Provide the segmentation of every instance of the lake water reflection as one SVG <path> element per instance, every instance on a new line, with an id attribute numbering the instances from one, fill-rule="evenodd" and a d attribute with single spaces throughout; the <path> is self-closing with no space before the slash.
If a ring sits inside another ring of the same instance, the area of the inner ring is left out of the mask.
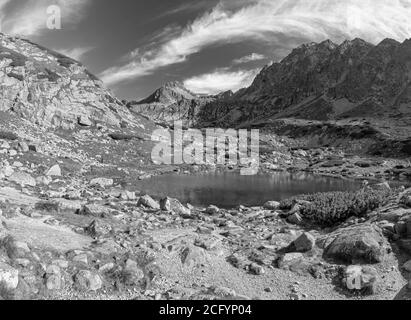
<path id="1" fill-rule="evenodd" d="M 260 206 L 267 201 L 272 200 L 279 201 L 297 195 L 311 193 L 333 191 L 358 190 L 361 186 L 361 181 L 356 181 L 346 180 L 303 173 L 277 173 L 269 175 L 242 176 L 235 173 L 206 173 L 208 174 L 185 175 L 170 174 L 152 178 L 152 179 L 138 182 L 137 186 L 141 191 L 156 197 L 162 197 L 167 196 L 179 199 L 183 203 L 188 203 L 198 206 L 206 206 L 213 204 L 223 208 L 232 208 L 241 204 L 247 206 Z"/>

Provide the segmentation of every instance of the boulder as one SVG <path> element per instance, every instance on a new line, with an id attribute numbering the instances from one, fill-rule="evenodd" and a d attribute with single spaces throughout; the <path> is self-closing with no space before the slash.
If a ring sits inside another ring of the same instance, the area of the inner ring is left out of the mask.
<path id="1" fill-rule="evenodd" d="M 18 287 L 19 279 L 19 271 L 15 269 L 9 265 L 0 261 L 0 284 L 3 286 L 5 290 L 14 290 Z"/>
<path id="2" fill-rule="evenodd" d="M 108 217 L 111 215 L 112 211 L 111 209 L 105 206 L 97 204 L 88 204 L 83 206 L 79 212 L 79 215 L 90 216 L 102 218 Z"/>
<path id="3" fill-rule="evenodd" d="M 27 243 L 20 241 L 15 240 L 13 237 L 10 236 L 3 240 L 3 245 L 6 251 L 8 256 L 12 259 L 23 258 L 25 258 L 27 254 L 31 252 L 30 248 L 28 247 Z"/>
<path id="4" fill-rule="evenodd" d="M 36 186 L 36 181 L 30 174 L 23 172 L 14 172 L 8 179 L 8 180 L 17 184 L 23 187 L 27 186 L 34 187 Z"/>
<path id="5" fill-rule="evenodd" d="M 147 195 L 140 197 L 140 198 L 138 202 L 138 206 L 143 206 L 149 209 L 159 210 L 160 209 L 160 205 L 158 202 L 148 195 Z"/>
<path id="6" fill-rule="evenodd" d="M 388 245 L 387 241 L 383 235 L 382 231 L 378 226 L 364 225 L 356 225 L 356 226 L 340 229 L 335 232 L 330 234 L 325 241 L 324 257 L 330 259 L 341 260 L 348 263 L 355 263 L 359 262 L 368 263 L 376 263 L 381 262 L 386 252 Z"/>
<path id="7" fill-rule="evenodd" d="M 191 217 L 191 210 L 183 205 L 176 199 L 170 198 L 168 197 L 161 200 L 160 203 L 161 210 L 166 211 L 171 211 L 183 217 Z"/>
<path id="8" fill-rule="evenodd" d="M 300 252 L 307 252 L 313 249 L 315 245 L 316 241 L 315 237 L 309 233 L 304 233 L 292 243 L 292 247 L 295 248 L 295 251 Z"/>

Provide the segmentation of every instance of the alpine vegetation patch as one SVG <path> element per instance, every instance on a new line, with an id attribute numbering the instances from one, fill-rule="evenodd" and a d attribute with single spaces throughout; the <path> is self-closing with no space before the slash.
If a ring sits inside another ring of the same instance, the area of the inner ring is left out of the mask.
<path id="1" fill-rule="evenodd" d="M 174 131 L 163 129 L 155 130 L 152 135 L 152 141 L 158 142 L 152 151 L 151 156 L 154 163 L 158 165 L 162 164 L 177 165 L 185 164 L 192 165 L 229 165 L 234 166 L 239 165 L 243 168 L 240 171 L 241 175 L 254 175 L 258 173 L 259 165 L 259 130 L 249 130 L 243 129 L 239 130 L 231 129 L 210 128 L 202 130 L 196 129 L 183 129 L 182 121 L 176 121 L 174 124 Z"/>

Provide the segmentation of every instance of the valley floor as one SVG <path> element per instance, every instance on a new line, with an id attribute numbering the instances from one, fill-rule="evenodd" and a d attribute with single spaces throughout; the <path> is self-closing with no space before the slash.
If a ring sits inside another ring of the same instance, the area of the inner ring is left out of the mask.
<path id="1" fill-rule="evenodd" d="M 174 199 L 166 199 L 160 202 L 137 191 L 132 182 L 167 172 L 186 174 L 216 170 L 235 170 L 239 168 L 218 168 L 212 166 L 154 167 L 147 156 L 152 146 L 146 137 L 115 141 L 105 131 L 80 130 L 70 135 L 63 133 L 48 133 L 47 143 L 37 143 L 29 136 L 40 136 L 31 127 L 15 137 L 4 135 L 0 142 L 0 284 L 0 298 L 5 299 L 145 299 L 153 300 L 198 299 L 244 299 L 295 300 L 314 299 L 407 299 L 411 297 L 408 284 L 411 274 L 411 191 L 392 183 L 392 191 L 385 184 L 379 185 L 376 181 L 380 179 L 403 179 L 405 184 L 410 175 L 410 162 L 406 159 L 368 157 L 348 154 L 336 148 L 293 148 L 285 138 L 265 134 L 266 148 L 262 158 L 262 172 L 287 171 L 302 171 L 368 180 L 371 187 L 364 184 L 365 198 L 375 188 L 391 195 L 387 201 L 363 214 L 346 219 L 326 229 L 305 220 L 304 211 L 312 204 L 303 197 L 294 199 L 290 208 L 273 201 L 251 209 L 243 206 L 228 211 L 215 207 L 200 208 L 183 205 Z M 356 285 L 355 291 L 350 285 L 350 278 Z"/>

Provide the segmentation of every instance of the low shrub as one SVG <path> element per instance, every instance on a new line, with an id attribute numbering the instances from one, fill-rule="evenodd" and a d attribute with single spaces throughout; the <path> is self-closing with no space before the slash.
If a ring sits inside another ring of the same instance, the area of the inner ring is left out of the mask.
<path id="1" fill-rule="evenodd" d="M 308 201 L 310 203 L 302 203 L 301 215 L 307 220 L 323 227 L 330 227 L 343 222 L 352 217 L 360 217 L 375 209 L 387 204 L 394 194 L 394 191 L 384 190 L 373 190 L 368 188 L 355 192 L 336 192 L 320 193 L 292 198 L 281 202 L 280 208 L 283 210 L 289 210 L 300 200 Z"/>
<path id="2" fill-rule="evenodd" d="M 0 139 L 4 140 L 8 140 L 13 141 L 18 139 L 18 136 L 15 134 L 11 132 L 7 131 L 1 131 L 0 129 Z"/>

